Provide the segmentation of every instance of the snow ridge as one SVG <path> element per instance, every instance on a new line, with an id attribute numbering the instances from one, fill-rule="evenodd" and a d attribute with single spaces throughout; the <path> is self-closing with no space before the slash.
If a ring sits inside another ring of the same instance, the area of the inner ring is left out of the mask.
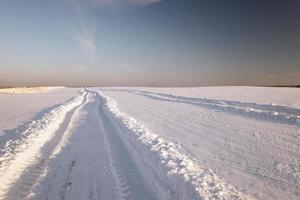
<path id="1" fill-rule="evenodd" d="M 157 190 L 161 190 L 159 199 L 197 199 L 201 200 L 216 199 L 252 199 L 251 197 L 238 191 L 232 186 L 226 183 L 220 178 L 210 169 L 202 169 L 197 162 L 187 156 L 182 154 L 178 151 L 173 143 L 165 141 L 157 135 L 149 131 L 135 119 L 121 112 L 118 108 L 118 104 L 110 97 L 98 92 L 104 98 L 106 107 L 120 127 L 124 130 L 125 135 L 121 136 L 131 143 L 131 148 L 137 156 L 141 160 L 146 164 L 147 169 L 153 175 L 147 176 Z"/>
<path id="2" fill-rule="evenodd" d="M 55 132 L 59 129 L 61 124 L 64 120 L 67 113 L 80 105 L 84 101 L 85 97 L 85 92 L 81 91 L 82 95 L 62 104 L 43 116 L 40 120 L 33 121 L 23 133 L 24 137 L 14 141 L 10 140 L 4 145 L 4 149 L 1 149 L 0 172 L 0 199 L 7 199 L 7 195 L 11 194 L 16 195 L 22 195 L 12 191 L 14 184 L 22 175 L 28 171 L 30 167 L 41 162 L 43 163 L 43 148 L 51 139 L 55 137 Z M 24 190 L 28 190 L 25 187 Z"/>
<path id="3" fill-rule="evenodd" d="M 253 103 L 245 103 L 233 101 L 223 100 L 218 100 L 203 98 L 198 98 L 181 96 L 171 95 L 173 94 L 155 93 L 146 91 L 132 90 L 128 90 L 128 92 L 144 96 L 155 99 L 174 102 L 178 102 L 196 105 L 205 106 L 212 108 L 218 109 L 224 111 L 228 111 L 249 116 L 261 117 L 263 119 L 275 120 L 282 123 L 293 124 L 300 124 L 300 109 L 283 106 L 271 105 L 264 105 Z"/>

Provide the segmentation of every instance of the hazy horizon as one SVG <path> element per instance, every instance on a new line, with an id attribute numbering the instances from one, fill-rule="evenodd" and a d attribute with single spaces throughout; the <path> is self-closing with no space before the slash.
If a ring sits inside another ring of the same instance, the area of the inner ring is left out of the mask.
<path id="1" fill-rule="evenodd" d="M 25 1 L 11 0 L 1 0 L 0 5 L 0 86 L 54 86 L 58 85 L 69 86 L 154 86 L 158 87 L 241 85 L 269 86 L 290 85 L 300 85 L 300 3 L 296 0 L 278 1 L 260 0 L 248 1 L 191 0 L 187 1 L 179 0 L 47 0 L 43 1 L 29 0 Z"/>

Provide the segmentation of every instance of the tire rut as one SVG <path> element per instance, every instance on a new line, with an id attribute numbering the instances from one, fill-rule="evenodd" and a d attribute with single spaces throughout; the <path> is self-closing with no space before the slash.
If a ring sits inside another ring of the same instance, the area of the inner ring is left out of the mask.
<path id="1" fill-rule="evenodd" d="M 11 200 L 17 200 L 26 198 L 30 193 L 31 190 L 39 179 L 46 171 L 48 163 L 51 158 L 52 154 L 69 126 L 73 116 L 76 111 L 86 103 L 87 99 L 87 93 L 86 93 L 81 104 L 73 108 L 72 110 L 68 111 L 63 122 L 60 126 L 58 130 L 54 133 L 54 137 L 51 140 L 39 147 L 36 147 L 33 152 L 28 159 L 30 163 L 23 163 L 25 169 L 17 180 L 7 191 L 2 193 L 3 194 L 0 199 Z M 32 162 L 34 164 L 29 164 Z"/>
<path id="2" fill-rule="evenodd" d="M 103 122 L 104 133 L 108 150 L 110 154 L 112 169 L 114 172 L 119 192 L 119 199 L 124 200 L 136 200 L 149 199 L 153 200 L 157 199 L 154 193 L 150 188 L 145 178 L 140 171 L 137 166 L 135 162 L 131 156 L 126 146 L 122 140 L 120 134 L 122 134 L 114 125 L 104 111 L 103 104 L 99 96 L 97 95 L 99 103 L 98 111 L 100 120 Z"/>

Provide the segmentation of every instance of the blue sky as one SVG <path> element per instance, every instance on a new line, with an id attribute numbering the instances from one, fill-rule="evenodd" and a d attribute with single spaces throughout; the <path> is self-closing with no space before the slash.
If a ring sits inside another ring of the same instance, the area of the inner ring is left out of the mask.
<path id="1" fill-rule="evenodd" d="M 191 86 L 214 85 L 266 85 L 299 84 L 300 76 L 300 41 L 298 36 L 300 32 L 300 7 L 296 0 L 279 1 L 195 0 L 42 0 L 0 0 L 0 85 L 98 85 L 109 86 L 113 85 L 126 86 Z"/>

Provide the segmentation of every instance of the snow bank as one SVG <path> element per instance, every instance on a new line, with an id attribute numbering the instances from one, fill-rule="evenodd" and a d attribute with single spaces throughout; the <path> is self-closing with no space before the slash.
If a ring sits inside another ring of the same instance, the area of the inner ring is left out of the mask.
<path id="1" fill-rule="evenodd" d="M 110 97 L 98 92 L 105 99 L 106 107 L 115 120 L 126 135 L 121 135 L 125 140 L 129 141 L 133 154 L 137 155 L 138 159 L 143 161 L 147 165 L 148 175 L 150 175 L 145 177 L 151 179 L 150 182 L 155 185 L 156 189 L 161 191 L 160 199 L 199 199 L 203 200 L 208 199 L 250 199 L 252 198 L 238 191 L 230 185 L 224 182 L 221 178 L 217 177 L 213 171 L 209 169 L 203 169 L 196 161 L 177 151 L 173 143 L 165 141 L 157 135 L 149 131 L 145 127 L 132 117 L 128 116 L 120 111 L 116 102 Z"/>
<path id="2" fill-rule="evenodd" d="M 42 159 L 43 154 L 42 149 L 44 145 L 52 139 L 55 135 L 55 133 L 59 128 L 61 124 L 64 120 L 67 113 L 73 109 L 81 104 L 84 100 L 84 95 L 80 95 L 80 96 L 60 105 L 44 115 L 40 120 L 33 121 L 28 127 L 21 135 L 23 136 L 16 140 L 9 140 L 6 142 L 4 142 L 4 148 L 0 152 L 1 157 L 0 162 L 0 199 L 5 199 L 7 192 L 9 192 L 13 183 L 17 181 L 20 176 L 25 172 L 28 167 L 34 165 L 38 160 Z"/>

